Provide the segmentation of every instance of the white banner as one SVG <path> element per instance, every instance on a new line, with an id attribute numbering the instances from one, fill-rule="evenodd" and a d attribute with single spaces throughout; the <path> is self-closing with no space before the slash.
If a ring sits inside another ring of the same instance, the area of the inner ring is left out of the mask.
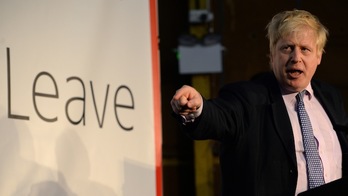
<path id="1" fill-rule="evenodd" d="M 161 195 L 160 140 L 160 129 L 159 90 L 156 20 L 155 0 L 138 0 L 0 0 L 0 196 L 16 195 L 47 196 L 118 196 Z"/>

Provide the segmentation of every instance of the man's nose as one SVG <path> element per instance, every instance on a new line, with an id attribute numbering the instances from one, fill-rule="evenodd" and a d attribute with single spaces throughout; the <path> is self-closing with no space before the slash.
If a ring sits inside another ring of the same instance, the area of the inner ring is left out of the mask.
<path id="1" fill-rule="evenodd" d="M 295 63 L 300 62 L 301 60 L 301 58 L 302 54 L 300 49 L 298 48 L 294 48 L 294 49 L 291 54 L 291 61 Z"/>

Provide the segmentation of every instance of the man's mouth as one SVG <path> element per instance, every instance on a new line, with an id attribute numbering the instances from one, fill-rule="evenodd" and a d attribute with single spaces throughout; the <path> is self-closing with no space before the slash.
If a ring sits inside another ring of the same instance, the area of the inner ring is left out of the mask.
<path id="1" fill-rule="evenodd" d="M 292 70 L 288 70 L 286 71 L 288 75 L 292 78 L 298 78 L 303 72 L 304 71 L 293 69 Z"/>

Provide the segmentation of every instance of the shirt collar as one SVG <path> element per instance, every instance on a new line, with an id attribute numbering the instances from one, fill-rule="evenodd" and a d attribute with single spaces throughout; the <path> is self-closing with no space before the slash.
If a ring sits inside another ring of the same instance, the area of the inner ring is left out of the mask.
<path id="1" fill-rule="evenodd" d="M 282 94 L 284 101 L 288 101 L 287 102 L 295 104 L 296 102 L 296 95 L 300 92 L 297 92 L 288 94 L 282 93 Z M 311 84 L 309 84 L 304 90 L 308 91 L 306 93 L 307 96 L 308 94 L 308 99 L 311 100 L 313 95 L 313 90 Z"/>
<path id="2" fill-rule="evenodd" d="M 306 92 L 307 90 L 306 95 L 308 95 L 308 99 L 311 100 L 313 95 L 313 90 L 311 86 L 311 84 L 310 84 L 305 88 Z"/>

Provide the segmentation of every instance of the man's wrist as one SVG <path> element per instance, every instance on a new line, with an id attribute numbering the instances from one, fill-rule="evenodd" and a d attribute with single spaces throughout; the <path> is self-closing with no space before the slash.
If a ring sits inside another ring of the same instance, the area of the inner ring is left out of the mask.
<path id="1" fill-rule="evenodd" d="M 192 123 L 194 122 L 196 117 L 194 117 L 196 116 L 192 113 L 188 114 L 187 116 L 183 115 L 179 115 L 181 116 L 182 123 L 183 125 L 187 125 L 188 123 Z"/>
<path id="2" fill-rule="evenodd" d="M 202 103 L 201 107 L 198 108 L 197 111 L 190 113 L 186 115 L 180 115 L 181 119 L 183 125 L 187 125 L 187 124 L 195 122 L 195 119 L 199 117 L 201 114 L 203 109 L 203 105 Z"/>

